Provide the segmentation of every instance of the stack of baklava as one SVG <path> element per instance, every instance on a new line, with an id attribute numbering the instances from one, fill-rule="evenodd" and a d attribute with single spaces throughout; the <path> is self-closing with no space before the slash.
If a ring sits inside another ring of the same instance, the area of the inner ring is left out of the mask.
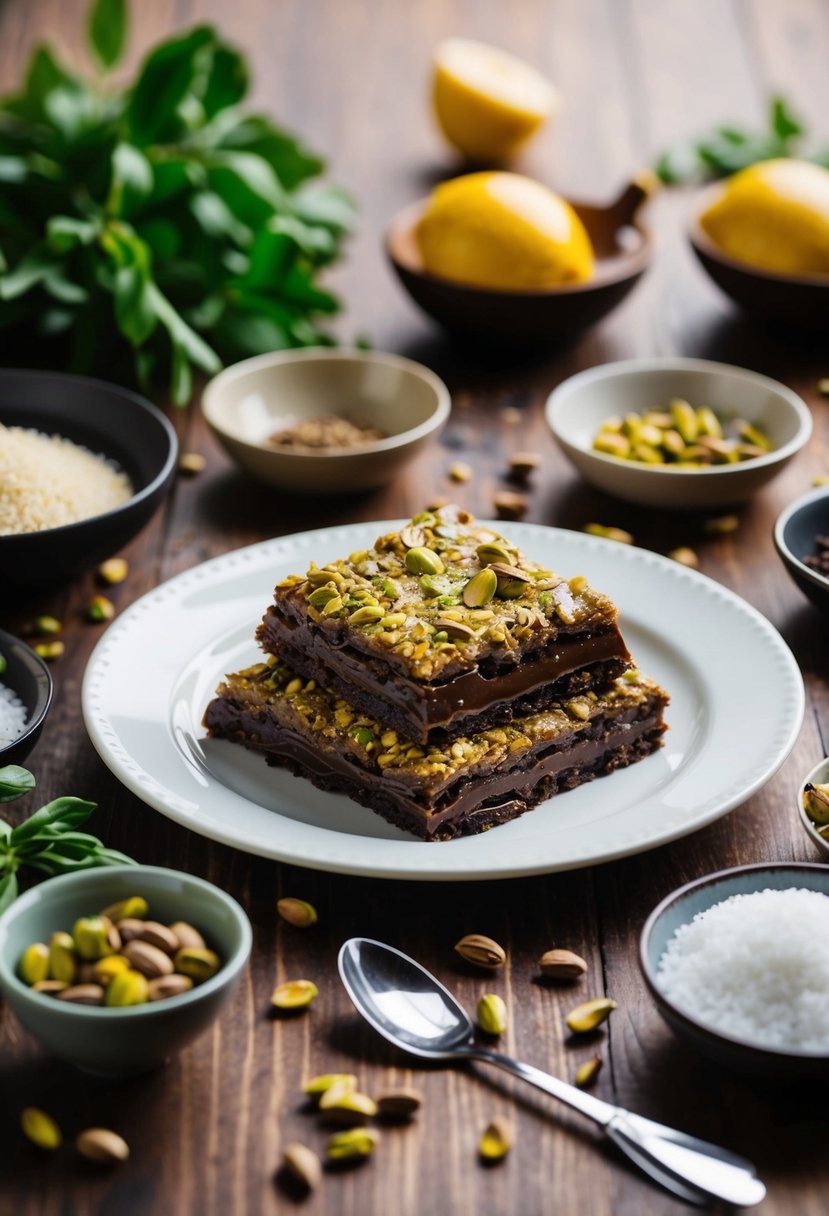
<path id="1" fill-rule="evenodd" d="M 454 506 L 421 513 L 400 530 L 381 536 L 372 547 L 280 581 L 256 635 L 268 659 L 228 677 L 204 713 L 210 735 L 233 740 L 326 790 L 342 792 L 424 840 L 443 840 L 491 829 L 560 792 L 644 758 L 660 746 L 667 695 L 654 682 L 633 669 L 612 602 L 580 576 L 567 579 L 527 558 L 511 541 Z"/>

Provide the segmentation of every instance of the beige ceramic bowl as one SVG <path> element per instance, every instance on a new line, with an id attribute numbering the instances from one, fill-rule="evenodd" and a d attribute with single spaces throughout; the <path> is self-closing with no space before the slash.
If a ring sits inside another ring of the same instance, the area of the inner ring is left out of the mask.
<path id="1" fill-rule="evenodd" d="M 812 416 L 802 399 L 781 383 L 744 368 L 690 358 L 666 357 L 610 363 L 584 371 L 561 383 L 547 401 L 547 419 L 556 441 L 584 478 L 594 486 L 621 499 L 663 509 L 712 509 L 744 502 L 776 476 L 809 439 L 812 432 Z M 763 429 L 774 449 L 764 455 L 741 463 L 688 470 L 624 460 L 595 451 L 591 444 L 602 422 L 611 416 L 659 408 L 677 396 L 696 406 L 708 405 L 724 417 L 741 417 Z"/>
<path id="2" fill-rule="evenodd" d="M 259 480 L 292 492 L 318 495 L 362 491 L 388 483 L 445 424 L 452 406 L 448 389 L 435 374 L 418 363 L 396 355 L 373 352 L 345 352 L 325 347 L 261 355 L 226 368 L 206 386 L 201 407 L 211 429 L 240 468 Z M 304 420 L 334 414 L 360 419 L 386 433 L 387 438 L 344 450 L 281 449 L 266 443 L 270 435 Z"/>

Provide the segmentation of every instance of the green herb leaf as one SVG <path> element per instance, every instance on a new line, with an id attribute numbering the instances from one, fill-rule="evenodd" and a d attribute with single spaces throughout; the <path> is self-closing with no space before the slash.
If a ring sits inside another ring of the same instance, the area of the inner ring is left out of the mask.
<path id="1" fill-rule="evenodd" d="M 784 142 L 805 133 L 805 128 L 802 122 L 794 113 L 785 99 L 779 95 L 772 98 L 771 105 L 770 125 L 775 134 Z"/>
<path id="2" fill-rule="evenodd" d="M 201 103 L 205 116 L 209 119 L 213 118 L 218 112 L 235 105 L 244 97 L 248 89 L 249 79 L 246 63 L 241 55 L 230 47 L 218 45 L 213 53 L 211 64 L 201 96 Z"/>
<path id="3" fill-rule="evenodd" d="M 210 26 L 201 26 L 182 36 L 163 43 L 153 50 L 145 60 L 127 106 L 126 117 L 132 141 L 142 148 L 166 138 L 174 138 L 182 132 L 184 125 L 178 113 L 179 108 L 193 84 L 197 74 L 199 53 L 216 41 L 215 33 Z"/>
<path id="4" fill-rule="evenodd" d="M 6 910 L 17 897 L 19 890 L 17 876 L 13 871 L 0 878 L 0 914 Z"/>
<path id="5" fill-rule="evenodd" d="M 35 788 L 36 783 L 34 775 L 28 770 L 22 767 L 14 765 L 10 765 L 0 768 L 0 804 L 13 801 L 25 795 Z"/>
<path id="6" fill-rule="evenodd" d="M 126 40 L 127 30 L 127 15 L 126 0 L 93 0 L 88 23 L 88 38 L 90 47 L 103 68 L 108 69 L 114 67 L 122 56 Z"/>
<path id="7" fill-rule="evenodd" d="M 84 822 L 96 807 L 95 803 L 90 802 L 73 797 L 64 797 L 53 800 L 40 809 L 22 823 L 13 829 L 11 835 L 11 842 L 16 847 L 34 838 L 41 828 L 59 820 L 72 825 Z"/>

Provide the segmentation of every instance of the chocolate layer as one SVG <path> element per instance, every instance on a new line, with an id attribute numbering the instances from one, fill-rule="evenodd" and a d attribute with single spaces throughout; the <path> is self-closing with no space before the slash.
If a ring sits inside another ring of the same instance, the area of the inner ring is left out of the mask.
<path id="1" fill-rule="evenodd" d="M 278 654 L 300 674 L 336 691 L 353 705 L 378 718 L 418 743 L 454 736 L 537 711 L 559 699 L 606 685 L 626 669 L 631 659 L 616 624 L 600 633 L 557 637 L 547 649 L 518 656 L 510 653 L 489 656 L 475 667 L 441 682 L 419 681 L 404 675 L 381 657 L 369 657 L 353 647 L 346 634 L 335 642 L 307 621 L 284 619 L 272 607 L 266 614 L 256 637 L 270 654 Z"/>

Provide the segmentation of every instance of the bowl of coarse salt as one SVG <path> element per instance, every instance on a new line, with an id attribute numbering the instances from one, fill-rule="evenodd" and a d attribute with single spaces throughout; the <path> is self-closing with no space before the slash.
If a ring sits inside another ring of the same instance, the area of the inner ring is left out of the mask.
<path id="1" fill-rule="evenodd" d="M 53 684 L 51 675 L 44 661 L 26 644 L 11 634 L 0 629 L 0 767 L 21 764 L 35 745 L 42 729 L 52 698 Z"/>
<path id="2" fill-rule="evenodd" d="M 6 580 L 25 586 L 60 582 L 111 557 L 143 528 L 160 504 L 176 473 L 177 441 L 174 430 L 160 410 L 140 396 L 117 385 L 85 377 L 42 371 L 0 369 L 0 567 Z"/>
<path id="3" fill-rule="evenodd" d="M 640 940 L 640 960 L 644 978 L 662 1016 L 677 1034 L 717 1062 L 744 1073 L 788 1079 L 829 1076 L 829 869 L 820 864 L 749 865 L 713 874 L 679 888 L 659 904 L 647 920 Z"/>

